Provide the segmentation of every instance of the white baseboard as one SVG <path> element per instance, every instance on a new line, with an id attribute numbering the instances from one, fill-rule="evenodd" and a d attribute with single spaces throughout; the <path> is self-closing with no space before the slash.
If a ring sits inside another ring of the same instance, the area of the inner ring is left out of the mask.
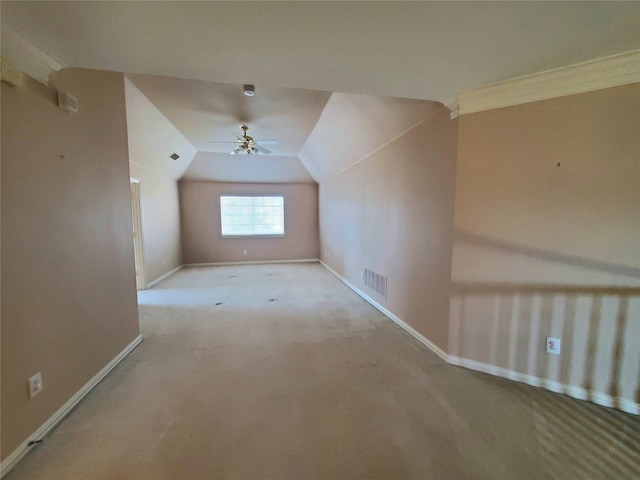
<path id="1" fill-rule="evenodd" d="M 181 265 L 177 267 L 157 278 L 151 282 L 147 284 L 146 289 L 150 288 L 172 275 L 183 267 L 185 265 Z"/>
<path id="2" fill-rule="evenodd" d="M 409 333 L 444 360 L 448 362 L 447 353 L 443 351 L 443 350 L 417 331 L 396 315 L 363 292 L 354 285 L 339 274 L 324 262 L 320 261 L 322 265 L 341 281 L 365 300 Z"/>
<path id="3" fill-rule="evenodd" d="M 139 335 L 122 351 L 103 368 L 61 407 L 42 425 L 8 456 L 0 465 L 0 477 L 4 477 L 29 450 L 30 448 L 29 442 L 41 439 L 49 433 L 59 422 L 63 420 L 88 393 L 139 344 L 143 338 Z"/>
<path id="4" fill-rule="evenodd" d="M 589 393 L 585 388 L 563 384 L 559 382 L 538 377 L 531 375 L 518 372 L 493 365 L 480 362 L 473 360 L 452 355 L 448 355 L 449 363 L 467 368 L 484 373 L 542 388 L 554 392 L 564 394 L 577 399 L 590 401 L 597 404 L 608 407 L 614 407 L 631 414 L 640 415 L 640 405 L 630 400 L 622 398 L 615 398 L 607 394 L 600 392 L 593 392 Z"/>
<path id="5" fill-rule="evenodd" d="M 300 259 L 278 260 L 252 261 L 219 262 L 205 263 L 199 263 L 185 264 L 184 267 L 194 267 L 217 266 L 224 266 L 243 265 L 266 264 L 294 263 L 316 263 L 320 260 L 316 258 L 310 258 L 308 259 Z"/>
<path id="6" fill-rule="evenodd" d="M 341 281 L 356 293 L 400 326 L 448 363 L 514 381 L 542 388 L 554 392 L 564 394 L 577 399 L 589 401 L 596 404 L 608 407 L 614 407 L 631 414 L 640 415 L 640 404 L 636 403 L 631 400 L 622 398 L 616 398 L 601 392 L 589 392 L 583 388 L 564 384 L 554 381 L 541 378 L 469 359 L 448 354 L 401 319 L 367 295 L 321 260 L 322 265 Z"/>

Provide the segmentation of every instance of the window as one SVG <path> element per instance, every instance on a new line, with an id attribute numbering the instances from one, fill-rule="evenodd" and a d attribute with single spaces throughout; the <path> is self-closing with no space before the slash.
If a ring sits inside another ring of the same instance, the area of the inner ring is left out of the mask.
<path id="1" fill-rule="evenodd" d="M 221 222 L 222 237 L 255 236 L 284 236 L 284 196 L 220 196 Z"/>

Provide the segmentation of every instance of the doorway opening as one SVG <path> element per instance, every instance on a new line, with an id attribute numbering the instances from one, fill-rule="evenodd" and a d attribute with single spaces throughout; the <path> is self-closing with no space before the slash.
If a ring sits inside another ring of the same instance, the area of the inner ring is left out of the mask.
<path id="1" fill-rule="evenodd" d="M 140 180 L 130 176 L 130 184 L 133 227 L 134 251 L 135 262 L 136 284 L 137 290 L 142 290 L 146 289 L 146 277 L 144 272 L 143 251 L 142 221 L 140 191 Z"/>

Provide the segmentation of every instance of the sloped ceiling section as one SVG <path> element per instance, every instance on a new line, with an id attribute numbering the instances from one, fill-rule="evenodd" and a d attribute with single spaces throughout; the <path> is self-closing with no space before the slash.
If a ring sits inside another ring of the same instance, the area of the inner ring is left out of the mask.
<path id="1" fill-rule="evenodd" d="M 152 170 L 172 180 L 177 180 L 183 175 L 195 155 L 197 150 L 145 96 L 135 85 L 125 77 L 125 92 L 128 136 L 129 146 L 129 161 Z M 173 160 L 170 156 L 175 153 L 179 155 L 178 160 Z"/>
<path id="2" fill-rule="evenodd" d="M 299 155 L 300 160 L 318 183 L 348 168 L 366 157 L 390 141 L 428 118 L 443 106 L 436 102 L 396 98 L 334 93 L 329 100 L 318 122 L 308 138 Z"/>
<path id="3" fill-rule="evenodd" d="M 153 103 L 153 108 L 164 116 L 198 151 L 193 161 L 185 170 L 184 179 L 191 180 L 248 183 L 308 183 L 315 182 L 298 158 L 298 154 L 321 115 L 331 93 L 311 90 L 255 86 L 255 97 L 244 96 L 242 85 L 200 81 L 147 75 L 127 75 L 137 90 Z M 249 125 L 249 134 L 257 140 L 276 140 L 264 144 L 273 154 L 252 156 L 228 154 L 235 146 L 234 142 L 241 133 L 240 124 Z"/>
<path id="4" fill-rule="evenodd" d="M 130 75 L 129 78 L 144 94 L 200 152 L 229 153 L 234 147 L 233 142 L 241 133 L 240 124 L 249 125 L 249 134 L 257 140 L 264 139 L 277 140 L 278 144 L 265 145 L 274 155 L 296 156 L 313 128 L 330 96 L 330 92 L 255 85 L 255 96 L 249 98 L 243 94 L 242 84 L 231 84 L 148 75 Z"/>
<path id="5" fill-rule="evenodd" d="M 241 183 L 314 183 L 314 179 L 296 156 L 257 155 L 253 156 L 242 155 L 230 156 L 226 153 L 198 152 L 183 177 L 184 180 L 209 181 Z"/>

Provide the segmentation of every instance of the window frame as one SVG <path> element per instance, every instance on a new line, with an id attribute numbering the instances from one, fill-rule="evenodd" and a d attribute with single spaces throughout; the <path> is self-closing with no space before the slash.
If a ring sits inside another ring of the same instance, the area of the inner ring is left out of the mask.
<path id="1" fill-rule="evenodd" d="M 221 194 L 218 196 L 220 217 L 220 237 L 224 239 L 247 239 L 270 238 L 283 238 L 286 234 L 286 223 L 285 221 L 286 217 L 285 194 Z M 267 197 L 274 198 L 282 198 L 282 209 L 283 229 L 283 233 L 269 234 L 251 234 L 247 235 L 229 234 L 224 234 L 222 230 L 223 228 L 222 221 L 223 223 L 222 197 L 228 197 L 263 198 Z"/>

